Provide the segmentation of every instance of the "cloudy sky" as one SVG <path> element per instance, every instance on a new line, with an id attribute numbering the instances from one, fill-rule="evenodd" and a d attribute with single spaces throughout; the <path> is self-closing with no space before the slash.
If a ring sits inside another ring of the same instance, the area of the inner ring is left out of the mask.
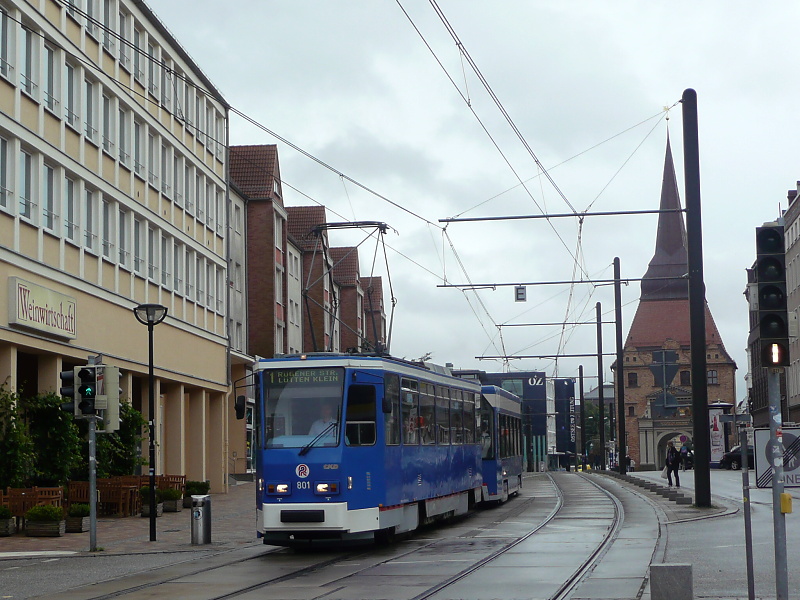
<path id="1" fill-rule="evenodd" d="M 467 292 L 441 284 L 501 284 L 613 277 L 612 260 L 619 256 L 623 278 L 641 278 L 654 251 L 657 216 L 586 217 L 581 227 L 575 218 L 444 224 L 439 220 L 455 216 L 474 217 L 657 209 L 668 133 L 684 200 L 681 95 L 687 87 L 698 92 L 704 263 L 707 299 L 727 349 L 738 364 L 737 397 L 745 396 L 747 306 L 743 296 L 747 268 L 755 258 L 754 227 L 778 217 L 800 175 L 794 141 L 799 128 L 796 25 L 800 20 L 800 4 L 788 0 L 757 4 L 740 1 L 698 2 L 402 0 L 228 0 L 224 5 L 217 0 L 147 0 L 150 5 L 233 107 L 336 170 L 326 168 L 235 115 L 230 122 L 232 144 L 278 144 L 286 205 L 324 204 L 330 221 L 383 221 L 393 229 L 385 236 L 389 269 L 364 231 L 332 231 L 332 245 L 360 245 L 361 275 L 380 274 L 396 299 L 391 352 L 410 359 L 430 352 L 435 362 L 488 370 L 540 370 L 575 377 L 580 363 L 591 377 L 598 371 L 595 359 L 516 359 L 507 363 L 475 357 L 596 352 L 595 327 L 508 327 L 515 324 L 594 320 L 597 301 L 613 320 L 613 288 L 589 286 L 527 286 L 527 303 L 515 302 L 513 286 Z M 628 330 L 638 302 L 638 282 L 622 288 L 624 332 Z M 604 351 L 614 352 L 614 325 L 604 326 Z M 513 130 L 482 82 L 486 82 L 517 130 Z"/>

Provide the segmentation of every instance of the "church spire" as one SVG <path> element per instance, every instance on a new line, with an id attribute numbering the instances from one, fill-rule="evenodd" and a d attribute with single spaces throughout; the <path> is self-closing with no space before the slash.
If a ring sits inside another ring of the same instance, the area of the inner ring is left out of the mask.
<path id="1" fill-rule="evenodd" d="M 684 279 L 661 279 L 672 277 L 681 277 L 688 273 L 688 259 L 684 219 L 682 212 L 664 212 L 659 214 L 655 252 L 641 283 L 641 301 L 659 300 L 688 299 L 688 281 Z M 660 204 L 660 210 L 675 210 L 681 207 L 669 137 L 667 141 Z"/>

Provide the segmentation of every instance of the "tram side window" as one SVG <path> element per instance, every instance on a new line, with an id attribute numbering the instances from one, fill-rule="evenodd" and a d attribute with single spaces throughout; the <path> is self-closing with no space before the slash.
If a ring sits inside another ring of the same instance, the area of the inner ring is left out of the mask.
<path id="1" fill-rule="evenodd" d="M 420 412 L 419 419 L 419 429 L 418 429 L 420 440 L 423 445 L 430 445 L 435 444 L 435 410 L 434 387 L 431 383 L 421 382 L 420 385 L 419 408 Z"/>
<path id="2" fill-rule="evenodd" d="M 385 443 L 388 445 L 399 445 L 400 441 L 401 422 L 400 409 L 400 385 L 398 376 L 391 374 L 385 374 L 384 379 L 384 396 L 391 407 L 391 413 L 384 413 L 384 423 Z"/>
<path id="3" fill-rule="evenodd" d="M 416 445 L 419 443 L 418 438 L 418 424 L 419 420 L 418 403 L 418 381 L 404 378 L 401 381 L 401 408 L 403 423 L 403 443 L 406 445 Z"/>
<path id="4" fill-rule="evenodd" d="M 438 436 L 438 443 L 441 445 L 448 445 L 450 442 L 450 398 L 449 400 L 450 390 L 442 386 L 436 386 L 436 421 Z"/>
<path id="5" fill-rule="evenodd" d="M 493 442 L 493 418 L 494 414 L 488 403 L 484 402 L 481 407 L 480 413 L 481 417 L 480 434 L 480 440 L 483 459 L 493 459 L 495 454 Z"/>
<path id="6" fill-rule="evenodd" d="M 353 446 L 374 445 L 376 440 L 375 416 L 376 412 L 376 388 L 371 385 L 350 385 L 348 393 L 345 436 L 346 435 L 346 445 Z"/>
<path id="7" fill-rule="evenodd" d="M 476 421 L 475 402 L 474 394 L 470 392 L 464 392 L 464 443 L 470 444 L 475 442 L 475 425 Z"/>
<path id="8" fill-rule="evenodd" d="M 462 390 L 452 390 L 451 403 L 451 444 L 463 444 L 463 399 Z"/>

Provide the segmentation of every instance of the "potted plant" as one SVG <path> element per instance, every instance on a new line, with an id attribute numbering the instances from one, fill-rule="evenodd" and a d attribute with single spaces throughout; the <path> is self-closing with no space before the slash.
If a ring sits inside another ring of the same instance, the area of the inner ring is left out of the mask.
<path id="1" fill-rule="evenodd" d="M 16 520 L 7 506 L 0 506 L 0 537 L 10 536 L 16 533 Z"/>
<path id="2" fill-rule="evenodd" d="M 90 526 L 90 505 L 87 503 L 74 503 L 69 506 L 66 522 L 66 533 L 81 533 L 89 530 Z"/>
<path id="3" fill-rule="evenodd" d="M 210 487 L 210 481 L 191 481 L 186 481 L 183 505 L 184 508 L 191 508 L 192 504 L 191 495 L 205 495 L 209 493 Z"/>
<path id="4" fill-rule="evenodd" d="M 63 508 L 59 506 L 47 505 L 40 505 L 33 507 L 26 512 L 25 517 L 26 522 L 25 527 L 26 535 L 30 537 L 55 537 L 64 536 L 66 525 Z"/>
<path id="5" fill-rule="evenodd" d="M 140 493 L 142 505 L 142 517 L 150 517 L 150 486 L 141 486 Z M 161 497 L 162 491 L 158 489 L 155 490 L 156 502 L 156 517 L 162 516 L 164 509 L 164 505 Z"/>
<path id="6" fill-rule="evenodd" d="M 182 499 L 183 495 L 180 489 L 169 488 L 167 489 L 160 490 L 165 512 L 179 512 L 183 507 Z"/>

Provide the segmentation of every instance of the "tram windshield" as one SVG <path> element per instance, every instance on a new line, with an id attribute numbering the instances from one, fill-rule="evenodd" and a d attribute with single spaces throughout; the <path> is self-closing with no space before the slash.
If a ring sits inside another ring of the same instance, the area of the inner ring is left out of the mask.
<path id="1" fill-rule="evenodd" d="M 344 369 L 340 368 L 267 369 L 263 372 L 265 403 L 265 430 L 264 443 L 266 448 L 303 448 L 311 444 L 317 447 L 338 445 L 342 408 Z"/>

